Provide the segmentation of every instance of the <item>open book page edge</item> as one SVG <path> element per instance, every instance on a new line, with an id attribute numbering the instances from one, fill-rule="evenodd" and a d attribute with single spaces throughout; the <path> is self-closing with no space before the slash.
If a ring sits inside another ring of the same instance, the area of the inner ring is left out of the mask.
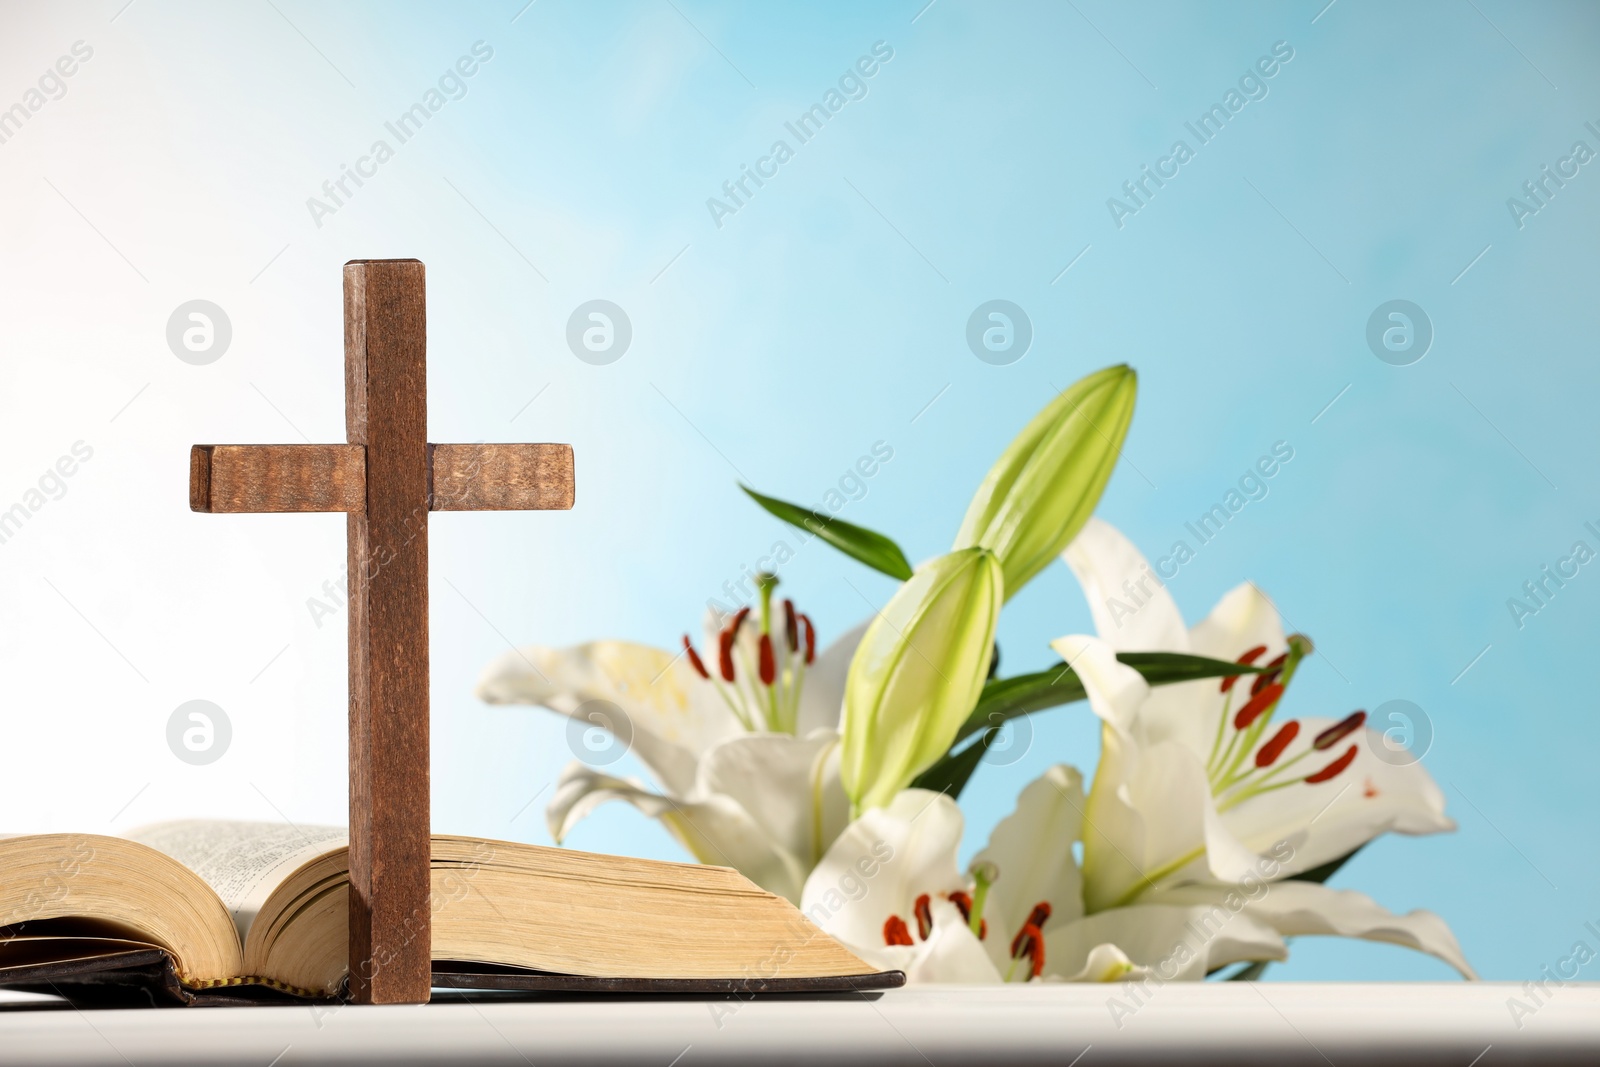
<path id="1" fill-rule="evenodd" d="M 231 914 L 242 946 L 263 904 L 281 883 L 312 861 L 346 846 L 347 832 L 343 827 L 311 826 L 277 823 L 191 819 L 155 823 L 134 830 L 123 836 L 168 855 L 198 875 L 217 893 Z"/>

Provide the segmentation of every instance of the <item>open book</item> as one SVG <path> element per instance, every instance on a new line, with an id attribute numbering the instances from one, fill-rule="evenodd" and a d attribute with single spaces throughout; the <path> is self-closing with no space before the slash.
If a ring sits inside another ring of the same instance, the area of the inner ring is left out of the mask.
<path id="1" fill-rule="evenodd" d="M 54 834 L 0 838 L 0 984 L 84 998 L 121 993 L 168 1003 L 283 997 L 338 999 L 347 976 L 348 854 L 344 829 L 236 822 L 182 821 L 157 824 L 124 837 Z M 791 903 L 760 889 L 732 869 L 625 858 L 499 841 L 437 835 L 432 838 L 432 951 L 435 985 L 501 989 L 699 992 L 845 991 L 888 988 L 904 983 L 900 972 L 877 972 L 813 925 Z"/>

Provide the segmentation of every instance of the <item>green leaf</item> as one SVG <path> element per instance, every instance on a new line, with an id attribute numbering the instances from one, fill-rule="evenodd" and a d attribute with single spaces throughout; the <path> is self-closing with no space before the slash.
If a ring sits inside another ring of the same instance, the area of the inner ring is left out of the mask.
<path id="1" fill-rule="evenodd" d="M 1324 883 L 1343 866 L 1350 861 L 1363 846 L 1358 847 L 1341 857 L 1337 858 L 1312 869 L 1291 876 L 1286 880 L 1294 880 L 1312 882 L 1320 884 Z"/>
<path id="2" fill-rule="evenodd" d="M 1060 554 L 1091 516 L 1114 469 L 1133 414 L 1138 378 L 1132 369 L 1123 364 L 1088 375 L 1057 396 L 1030 421 L 995 462 L 972 499 L 953 547 L 983 546 L 995 552 L 1002 565 L 1008 599 Z"/>
<path id="3" fill-rule="evenodd" d="M 911 787 L 946 793 L 953 798 L 958 798 L 980 763 L 989 746 L 1000 732 L 997 727 L 986 732 L 980 739 L 958 753 L 952 754 L 913 780 Z"/>
<path id="4" fill-rule="evenodd" d="M 1258 980 L 1270 964 L 1271 961 L 1255 961 L 1243 967 L 1223 980 L 1230 981 L 1251 981 Z"/>
<path id="5" fill-rule="evenodd" d="M 1064 666 L 1045 671 L 990 681 L 983 687 L 976 707 L 956 735 L 956 743 L 986 728 L 1002 726 L 1007 720 L 1036 711 L 1084 699 L 1086 694 L 1080 679 L 1070 668 Z"/>
<path id="6" fill-rule="evenodd" d="M 1086 698 L 1086 693 L 1080 679 L 1069 667 L 1063 665 L 1039 672 L 991 681 L 985 685 L 975 709 L 957 736 L 957 742 L 986 727 L 998 726 L 1011 718 Z M 1135 669 L 1150 685 L 1163 685 L 1235 675 L 1259 673 L 1263 668 L 1242 666 L 1234 662 L 1181 653 L 1153 652 L 1127 652 L 1118 654 L 1118 661 Z"/>
<path id="7" fill-rule="evenodd" d="M 856 560 L 898 580 L 905 581 L 911 578 L 913 569 L 900 547 L 887 536 L 837 518 L 765 495 L 741 484 L 740 488 L 772 515 L 822 539 Z"/>
<path id="8" fill-rule="evenodd" d="M 984 685 L 975 708 L 956 735 L 951 751 L 916 779 L 917 787 L 940 789 L 954 783 L 949 795 L 957 799 L 973 770 L 961 772 L 960 761 L 970 757 L 974 770 L 981 753 L 971 755 L 974 745 L 958 753 L 953 750 L 963 740 L 987 728 L 992 732 L 1013 718 L 1084 699 L 1087 695 L 1079 677 L 1067 666 L 1008 678 L 991 680 Z M 1153 686 L 1237 675 L 1259 673 L 1263 668 L 1242 666 L 1234 662 L 1181 653 L 1131 652 L 1118 654 L 1119 661 L 1135 669 Z M 988 744 L 992 736 L 980 744 Z"/>

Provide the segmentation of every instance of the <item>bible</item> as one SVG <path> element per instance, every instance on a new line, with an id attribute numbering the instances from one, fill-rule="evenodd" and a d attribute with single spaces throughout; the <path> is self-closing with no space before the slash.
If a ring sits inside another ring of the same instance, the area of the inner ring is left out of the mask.
<path id="1" fill-rule="evenodd" d="M 189 820 L 157 824 L 121 837 L 80 834 L 48 834 L 0 838 L 0 986 L 55 993 L 80 1002 L 191 1004 L 343 999 L 355 967 L 368 980 L 386 964 L 383 959 L 348 961 L 349 872 L 346 833 L 342 828 Z M 905 976 L 871 968 L 810 922 L 796 907 L 727 868 L 636 859 L 470 837 L 435 835 L 431 839 L 430 911 L 433 984 L 437 987 L 561 992 L 686 993 L 848 992 L 898 987 Z"/>

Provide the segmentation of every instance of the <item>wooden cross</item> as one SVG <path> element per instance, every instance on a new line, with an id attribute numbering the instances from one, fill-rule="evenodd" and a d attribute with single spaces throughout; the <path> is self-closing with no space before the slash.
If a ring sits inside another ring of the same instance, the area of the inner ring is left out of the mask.
<path id="1" fill-rule="evenodd" d="M 190 503 L 194 511 L 219 513 L 338 512 L 348 513 L 349 719 L 349 973 L 351 997 L 360 1003 L 423 1003 L 429 999 L 431 973 L 428 608 L 427 515 L 429 511 L 569 509 L 575 496 L 572 447 L 555 444 L 429 444 L 426 433 L 425 266 L 418 260 L 368 260 L 344 265 L 347 445 L 195 445 L 190 456 Z"/>

